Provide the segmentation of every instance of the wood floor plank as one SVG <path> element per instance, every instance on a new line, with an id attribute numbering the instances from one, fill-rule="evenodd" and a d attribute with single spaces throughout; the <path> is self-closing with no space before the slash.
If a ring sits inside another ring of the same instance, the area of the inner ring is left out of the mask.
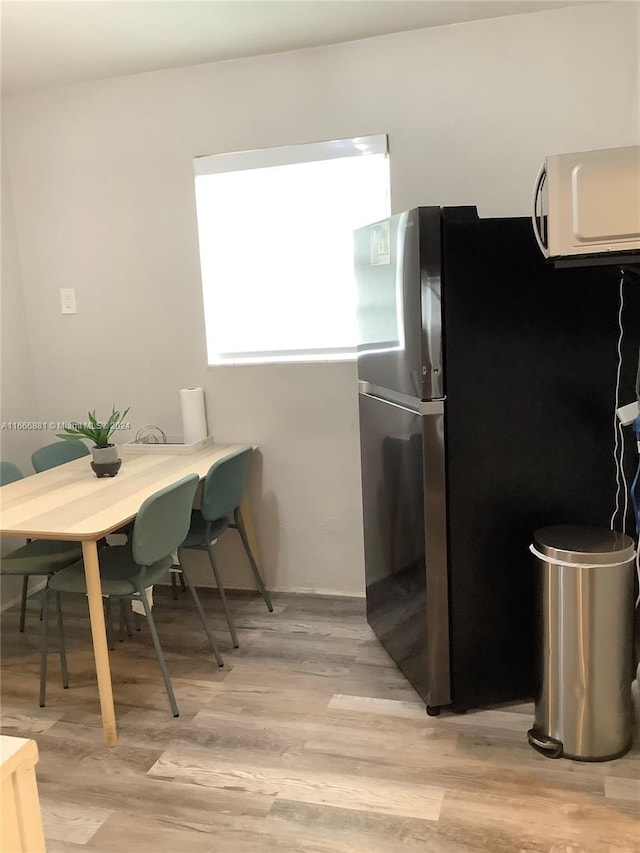
<path id="1" fill-rule="evenodd" d="M 239 818 L 223 814 L 216 815 L 214 825 L 196 823 L 174 825 L 170 815 L 162 819 L 155 818 L 141 825 L 129 816 L 120 814 L 112 817 L 94 837 L 86 849 L 106 853 L 123 853 L 123 848 L 118 846 L 117 839 L 127 845 L 124 850 L 147 853 L 250 853 L 355 853 L 365 850 L 369 853 L 436 853 L 415 842 L 390 845 L 389 839 L 378 837 L 369 832 L 356 832 L 345 829 L 338 832 L 328 832 L 325 827 L 267 815 L 267 819 Z"/>
<path id="2" fill-rule="evenodd" d="M 358 713 L 371 713 L 423 721 L 425 716 L 425 705 L 418 701 L 409 701 L 393 700 L 349 695 L 333 694 L 329 704 L 329 708 L 351 711 Z"/>
<path id="3" fill-rule="evenodd" d="M 111 811 L 99 808 L 87 808 L 76 803 L 60 802 L 41 797 L 40 801 L 44 833 L 47 840 L 85 845 L 89 841 L 110 815 Z"/>
<path id="4" fill-rule="evenodd" d="M 231 685 L 235 683 L 286 687 L 292 685 L 300 689 L 322 690 L 329 694 L 337 693 L 393 699 L 402 699 L 415 702 L 417 698 L 415 692 L 396 667 L 381 669 L 367 664 L 361 665 L 354 661 L 343 673 L 326 673 L 304 672 L 280 667 L 276 668 L 256 665 L 248 658 L 237 661 L 228 656 L 229 672 L 225 680 Z"/>
<path id="5" fill-rule="evenodd" d="M 612 799 L 630 800 L 640 808 L 640 779 L 628 779 L 613 777 L 605 777 L 604 782 L 605 796 Z"/>
<path id="6" fill-rule="evenodd" d="M 361 620 L 366 619 L 366 604 L 363 596 L 343 596 L 339 597 L 319 594 L 310 595 L 306 594 L 281 594 L 279 597 L 285 605 L 283 612 L 287 617 L 296 614 L 329 614 L 341 624 L 345 618 L 356 617 Z"/>
<path id="7" fill-rule="evenodd" d="M 86 851 L 87 847 L 85 845 L 72 842 L 68 840 L 58 841 L 48 836 L 46 839 L 46 849 L 47 853 L 78 853 L 82 851 Z"/>
<path id="8" fill-rule="evenodd" d="M 99 786 L 91 772 L 81 771 L 73 774 L 71 781 L 59 786 L 66 796 L 89 813 L 97 809 L 114 813 L 129 813 L 139 817 L 163 819 L 169 816 L 174 826 L 196 823 L 215 827 L 221 814 L 240 819 L 251 817 L 262 820 L 267 816 L 273 804 L 273 797 L 256 794 L 239 795 L 236 790 L 216 789 L 141 775 L 116 776 L 112 774 L 101 779 Z"/>
<path id="9" fill-rule="evenodd" d="M 36 604 L 31 601 L 25 634 L 18 632 L 18 608 L 4 612 L 1 626 L 3 732 L 36 739 L 39 749 L 38 786 L 47 808 L 57 810 L 56 824 L 46 829 L 49 853 L 80 850 L 109 853 L 398 853 L 640 853 L 640 738 L 636 729 L 634 749 L 620 760 L 602 763 L 550 761 L 529 747 L 525 737 L 534 717 L 531 703 L 502 706 L 460 716 L 444 711 L 437 719 L 426 716 L 424 705 L 368 629 L 363 599 L 273 593 L 274 613 L 268 614 L 260 596 L 250 591 L 228 594 L 238 627 L 240 649 L 232 650 L 217 592 L 202 589 L 203 604 L 225 659 L 224 669 L 216 667 L 189 597 L 159 588 L 154 612 L 181 713 L 172 718 L 147 627 L 116 645 L 110 655 L 120 739 L 113 751 L 103 746 L 86 600 L 72 596 L 64 604 L 71 688 L 61 689 L 57 656 L 52 654 L 46 709 L 38 709 L 39 627 Z M 77 829 L 80 843 L 63 830 L 65 820 Z"/>
<path id="10" fill-rule="evenodd" d="M 468 848 L 456 843 L 444 845 L 438 829 L 438 823 L 421 819 L 384 814 L 356 811 L 336 806 L 328 806 L 277 799 L 270 810 L 269 818 L 297 824 L 303 827 L 312 825 L 322 830 L 330 837 L 342 837 L 346 833 L 354 835 L 359 841 L 359 845 L 353 849 L 369 852 L 369 844 L 380 844 L 384 853 L 397 850 L 406 851 L 414 846 L 423 853 L 466 853 Z"/>
<path id="11" fill-rule="evenodd" d="M 532 726 L 532 720 L 527 720 L 525 715 L 507 710 L 492 709 L 490 710 L 481 710 L 461 715 L 448 713 L 442 717 L 441 724 L 447 727 L 454 727 L 460 730 L 471 730 L 475 731 L 490 730 L 498 730 L 504 732 L 516 732 L 520 735 Z"/>
<path id="12" fill-rule="evenodd" d="M 220 732 L 215 742 L 211 741 L 210 754 L 218 754 L 229 743 L 233 749 L 236 739 L 249 745 L 256 758 L 262 756 L 264 745 L 273 745 L 277 753 L 295 757 L 302 763 L 301 754 L 311 755 L 311 761 L 318 769 L 337 768 L 340 760 L 347 768 L 357 762 L 359 767 L 368 764 L 387 768 L 385 776 L 395 771 L 400 779 L 413 777 L 418 781 L 424 780 L 426 767 L 438 756 L 446 756 L 450 762 L 455 758 L 455 737 L 435 730 L 416 732 L 408 745 L 405 732 L 395 732 L 392 728 L 358 726 L 354 720 L 345 720 L 337 716 L 315 716 L 302 719 L 287 719 L 272 720 L 265 716 L 257 719 L 226 716 L 222 719 L 202 711 L 193 721 L 194 729 L 199 723 L 208 732 Z M 234 740 L 228 740 L 229 733 L 234 733 Z M 343 766 L 337 772 L 344 772 Z"/>
<path id="13" fill-rule="evenodd" d="M 302 635 L 318 637 L 326 637 L 345 642 L 345 647 L 355 641 L 359 642 L 371 640 L 372 631 L 367 625 L 335 625 L 335 618 L 310 618 L 306 620 L 282 616 L 277 620 L 273 618 L 273 614 L 266 614 L 255 617 L 251 617 L 247 615 L 241 615 L 235 620 L 236 628 L 248 630 L 258 629 L 265 633 L 280 633 L 285 630 L 290 636 L 295 637 Z"/>
<path id="14" fill-rule="evenodd" d="M 554 845 L 576 846 L 592 853 L 629 848 L 634 853 L 639 853 L 638 820 L 609 808 L 601 797 L 594 798 L 588 794 L 553 791 L 550 797 L 544 788 L 531 789 L 527 792 L 509 793 L 506 785 L 503 791 L 447 792 L 440 817 L 445 826 L 449 820 L 456 825 L 473 826 L 478 830 L 491 835 L 496 832 L 509 834 L 513 838 L 519 835 L 524 849 L 536 845 L 549 849 Z"/>
<path id="15" fill-rule="evenodd" d="M 53 726 L 59 718 L 59 712 L 51 711 L 45 711 L 45 709 L 39 709 L 40 713 L 36 713 L 35 708 L 33 713 L 27 713 L 11 706 L 3 701 L 0 716 L 0 724 L 4 732 L 9 735 L 14 731 L 19 731 L 25 733 L 36 734 L 44 732 Z"/>
<path id="16" fill-rule="evenodd" d="M 229 788 L 307 803 L 322 805 L 336 805 L 355 810 L 432 820 L 438 820 L 444 793 L 442 789 L 433 786 L 416 784 L 410 785 L 396 781 L 390 783 L 371 777 L 307 771 L 301 772 L 292 767 L 284 769 L 234 761 L 222 761 L 208 756 L 204 761 L 201 753 L 185 748 L 167 750 L 148 772 L 148 776 L 180 780 L 215 788 Z"/>
<path id="17" fill-rule="evenodd" d="M 84 849 L 104 853 L 213 853 L 221 850 L 216 838 L 207 825 L 202 825 L 195 821 L 187 826 L 174 825 L 170 815 L 163 817 L 151 817 L 123 812 L 119 812 L 111 816 L 94 836 L 91 841 Z"/>

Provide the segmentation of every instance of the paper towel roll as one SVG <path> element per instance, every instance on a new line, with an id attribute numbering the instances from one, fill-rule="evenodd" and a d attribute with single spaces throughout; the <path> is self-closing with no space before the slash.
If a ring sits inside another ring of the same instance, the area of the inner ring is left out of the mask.
<path id="1" fill-rule="evenodd" d="M 181 398 L 184 444 L 193 444 L 207 437 L 208 433 L 207 427 L 204 394 L 202 387 L 180 389 Z"/>

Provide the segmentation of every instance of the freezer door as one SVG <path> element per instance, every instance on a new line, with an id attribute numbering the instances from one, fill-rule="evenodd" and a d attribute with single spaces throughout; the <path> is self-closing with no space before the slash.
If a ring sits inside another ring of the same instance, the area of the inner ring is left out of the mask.
<path id="1" fill-rule="evenodd" d="M 387 220 L 354 231 L 354 265 L 357 289 L 358 357 L 359 379 L 423 400 L 442 397 L 444 393 L 442 370 L 442 317 L 440 292 L 441 276 L 440 272 L 441 214 L 439 207 L 420 207 L 394 216 Z"/>
<path id="2" fill-rule="evenodd" d="M 431 402 L 409 406 L 383 399 L 375 394 L 361 392 L 359 396 L 367 613 L 368 621 L 381 643 L 428 706 L 437 707 L 450 704 L 449 631 L 446 544 L 446 516 L 444 486 L 443 402 Z"/>

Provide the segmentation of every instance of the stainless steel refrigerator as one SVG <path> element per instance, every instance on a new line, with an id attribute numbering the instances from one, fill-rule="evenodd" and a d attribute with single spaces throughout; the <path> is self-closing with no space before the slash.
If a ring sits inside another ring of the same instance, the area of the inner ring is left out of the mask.
<path id="1" fill-rule="evenodd" d="M 420 207 L 357 230 L 354 237 L 359 329 L 358 367 L 367 618 L 377 637 L 426 704 L 428 714 L 447 706 L 458 712 L 493 704 L 533 698 L 536 685 L 534 565 L 528 548 L 535 530 L 546 525 L 573 523 L 608 527 L 616 504 L 615 411 L 620 325 L 624 329 L 619 387 L 619 404 L 633 400 L 640 331 L 640 283 L 627 284 L 620 307 L 619 269 L 606 267 L 555 270 L 539 254 L 529 219 L 480 219 L 475 208 Z M 632 475 L 634 447 L 628 447 L 625 464 Z"/>

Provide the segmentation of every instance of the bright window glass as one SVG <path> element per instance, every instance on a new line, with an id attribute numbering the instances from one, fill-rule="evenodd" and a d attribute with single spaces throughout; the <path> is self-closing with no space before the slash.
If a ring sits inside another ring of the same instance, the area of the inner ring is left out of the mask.
<path id="1" fill-rule="evenodd" d="M 347 359 L 355 356 L 357 337 L 353 264 L 353 229 L 390 216 L 389 166 L 386 135 L 199 158 L 195 160 L 196 204 L 209 364 Z"/>

